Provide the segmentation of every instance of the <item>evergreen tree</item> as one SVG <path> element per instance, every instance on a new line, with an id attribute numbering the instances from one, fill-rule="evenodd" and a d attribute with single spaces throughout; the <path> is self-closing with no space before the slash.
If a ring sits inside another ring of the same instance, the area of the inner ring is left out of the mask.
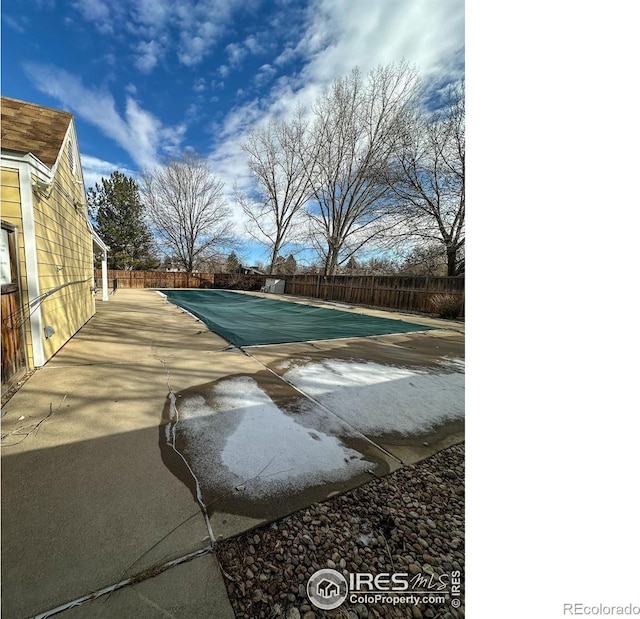
<path id="1" fill-rule="evenodd" d="M 92 217 L 96 223 L 96 231 L 109 247 L 108 269 L 136 269 L 140 270 L 156 268 L 159 262 L 154 255 L 152 234 L 144 219 L 144 211 L 141 201 L 137 182 L 133 179 L 115 170 L 108 179 L 104 178 L 87 192 L 88 202 Z"/>
<path id="2" fill-rule="evenodd" d="M 289 255 L 284 262 L 284 273 L 287 275 L 294 275 L 297 270 L 297 263 L 293 255 L 289 253 Z"/>
<path id="3" fill-rule="evenodd" d="M 357 261 L 354 256 L 351 256 L 345 268 L 344 269 L 347 273 L 352 274 L 354 274 L 359 268 L 359 266 Z"/>
<path id="4" fill-rule="evenodd" d="M 242 265 L 237 256 L 235 252 L 232 252 L 228 257 L 226 263 L 227 273 L 237 273 L 241 270 Z"/>

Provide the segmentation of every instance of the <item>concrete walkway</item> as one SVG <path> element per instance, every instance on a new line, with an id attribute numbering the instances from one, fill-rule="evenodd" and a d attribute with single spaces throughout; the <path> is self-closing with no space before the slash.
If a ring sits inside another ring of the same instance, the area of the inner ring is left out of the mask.
<path id="1" fill-rule="evenodd" d="M 212 379 L 219 370 L 213 358 L 227 343 L 150 291 L 121 290 L 107 303 L 98 302 L 97 315 L 43 368 L 37 371 L 3 409 L 2 474 L 2 615 L 17 618 L 35 616 L 135 576 L 153 573 L 157 567 L 211 546 L 206 522 L 189 489 L 163 465 L 159 448 L 159 422 L 168 395 L 168 380 L 176 391 Z M 136 617 L 183 616 L 233 617 L 214 553 L 205 555 L 68 612 L 71 617 Z M 236 354 L 223 371 L 238 370 L 250 360 Z M 26 438 L 18 430 L 47 419 Z"/>
<path id="2" fill-rule="evenodd" d="M 367 474 L 309 493 L 258 505 L 253 514 L 250 500 L 228 496 L 205 516 L 186 463 L 177 452 L 167 454 L 167 412 L 172 398 L 207 397 L 220 382 L 235 376 L 249 377 L 282 404 L 302 395 L 278 377 L 291 359 L 389 359 L 401 364 L 437 364 L 442 354 L 464 355 L 464 326 L 422 318 L 417 321 L 451 329 L 409 339 L 406 335 L 380 341 L 360 340 L 252 348 L 249 355 L 230 349 L 227 341 L 207 330 L 201 323 L 149 290 L 119 290 L 108 303 L 97 302 L 97 315 L 43 368 L 37 371 L 2 409 L 2 612 L 8 617 L 48 616 L 60 611 L 64 617 L 234 617 L 213 548 L 216 539 L 234 535 L 370 479 Z M 383 442 L 356 433 L 352 446 L 376 464 L 380 475 L 462 439 L 461 421 L 428 443 Z M 268 445 L 246 447 L 246 458 L 271 457 Z M 215 410 L 207 419 L 207 434 L 223 435 Z M 69 605 L 115 586 L 117 590 L 75 607 Z M 335 419 L 329 425 L 341 423 L 339 410 Z"/>

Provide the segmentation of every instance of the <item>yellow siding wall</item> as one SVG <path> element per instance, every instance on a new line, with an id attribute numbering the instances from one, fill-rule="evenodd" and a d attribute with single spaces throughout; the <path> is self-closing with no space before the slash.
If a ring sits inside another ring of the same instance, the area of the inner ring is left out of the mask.
<path id="1" fill-rule="evenodd" d="M 49 198 L 34 196 L 34 214 L 40 293 L 43 294 L 62 284 L 83 280 L 60 289 L 45 299 L 41 306 L 43 328 L 49 326 L 54 328 L 56 334 L 44 340 L 44 353 L 47 360 L 96 313 L 93 292 L 93 250 L 92 239 L 85 215 L 84 186 L 73 181 L 80 180 L 79 171 L 72 175 L 67 154 L 67 141 L 65 141 L 53 183 L 53 189 Z M 76 161 L 76 169 L 79 170 L 80 162 Z"/>
<path id="2" fill-rule="evenodd" d="M 0 196 L 1 202 L 1 217 L 5 221 L 16 226 L 16 235 L 18 242 L 18 250 L 20 281 L 22 296 L 22 303 L 27 320 L 24 325 L 29 367 L 33 369 L 33 356 L 30 323 L 26 315 L 28 311 L 27 281 L 22 216 L 21 210 L 19 172 L 15 169 L 2 167 L 1 172 Z"/>

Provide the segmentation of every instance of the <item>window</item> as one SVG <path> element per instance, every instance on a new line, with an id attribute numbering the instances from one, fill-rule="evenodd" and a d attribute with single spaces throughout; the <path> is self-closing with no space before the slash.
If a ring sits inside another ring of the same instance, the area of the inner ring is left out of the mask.
<path id="1" fill-rule="evenodd" d="M 0 277 L 2 286 L 12 284 L 14 280 L 12 265 L 12 258 L 10 250 L 10 231 L 2 226 L 0 241 Z"/>

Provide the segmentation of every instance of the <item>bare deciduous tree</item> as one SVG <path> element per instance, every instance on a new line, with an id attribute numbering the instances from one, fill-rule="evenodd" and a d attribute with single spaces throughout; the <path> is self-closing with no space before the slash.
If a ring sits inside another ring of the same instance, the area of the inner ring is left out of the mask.
<path id="1" fill-rule="evenodd" d="M 447 257 L 443 244 L 432 241 L 415 245 L 404 257 L 401 264 L 400 269 L 402 275 L 419 276 L 444 276 L 447 272 Z"/>
<path id="2" fill-rule="evenodd" d="M 294 227 L 296 219 L 309 197 L 309 178 L 302 160 L 306 128 L 302 109 L 298 107 L 295 117 L 290 121 L 278 120 L 271 121 L 266 128 L 252 131 L 241 146 L 248 156 L 248 166 L 257 185 L 257 200 L 253 201 L 236 191 L 237 199 L 249 221 L 247 231 L 257 240 L 268 247 L 270 255 L 268 273 L 272 274 L 280 252 L 287 243 L 296 240 Z"/>
<path id="3" fill-rule="evenodd" d="M 181 158 L 172 158 L 165 164 L 143 172 L 142 190 L 147 214 L 157 236 L 188 274 L 194 271 L 200 262 L 211 256 L 215 251 L 233 245 L 233 228 L 229 219 L 231 212 L 223 196 L 223 183 L 214 175 L 205 159 L 193 153 L 185 152 Z"/>
<path id="4" fill-rule="evenodd" d="M 401 201 L 399 216 L 404 220 L 409 236 L 427 241 L 435 240 L 443 246 L 447 257 L 447 275 L 452 276 L 464 273 L 465 213 L 465 126 L 464 83 L 447 90 L 445 105 L 435 113 L 427 114 L 424 109 L 416 108 L 412 117 L 408 118 L 403 131 L 402 147 L 398 152 L 388 178 L 390 185 Z"/>
<path id="5" fill-rule="evenodd" d="M 390 186 L 385 182 L 386 170 L 397 146 L 403 117 L 414 104 L 420 87 L 418 71 L 405 63 L 377 68 L 364 79 L 356 67 L 348 77 L 336 80 L 330 89 L 324 93 L 314 107 L 314 117 L 309 150 L 302 159 L 306 163 L 314 202 L 308 209 L 311 225 L 312 239 L 323 260 L 325 274 L 334 274 L 338 267 L 363 247 L 382 237 L 387 228 L 391 193 Z"/>

